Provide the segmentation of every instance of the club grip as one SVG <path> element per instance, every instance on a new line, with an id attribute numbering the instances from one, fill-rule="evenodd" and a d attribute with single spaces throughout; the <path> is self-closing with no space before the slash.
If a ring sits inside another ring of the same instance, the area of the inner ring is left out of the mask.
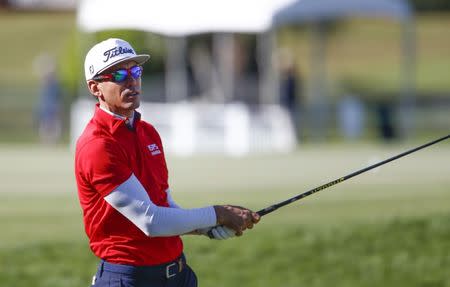
<path id="1" fill-rule="evenodd" d="M 212 232 L 212 229 L 211 229 L 207 232 L 207 235 L 210 239 L 214 239 L 214 236 Z"/>

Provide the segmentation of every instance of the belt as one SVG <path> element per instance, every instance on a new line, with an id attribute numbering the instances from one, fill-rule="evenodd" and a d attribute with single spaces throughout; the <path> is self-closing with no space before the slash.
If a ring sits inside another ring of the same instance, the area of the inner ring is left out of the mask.
<path id="1" fill-rule="evenodd" d="M 110 272 L 142 277 L 147 278 L 152 278 L 156 277 L 169 279 L 175 276 L 184 270 L 186 266 L 186 259 L 183 253 L 180 257 L 175 260 L 168 263 L 159 265 L 151 266 L 138 266 L 126 265 L 122 264 L 110 263 L 102 259 L 98 267 L 100 272 L 106 271 Z"/>

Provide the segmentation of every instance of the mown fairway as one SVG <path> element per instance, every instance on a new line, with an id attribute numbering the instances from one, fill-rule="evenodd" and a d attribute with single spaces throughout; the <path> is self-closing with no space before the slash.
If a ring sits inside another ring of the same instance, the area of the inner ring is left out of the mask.
<path id="1" fill-rule="evenodd" d="M 219 242 L 192 236 L 185 237 L 185 249 L 188 259 L 200 278 L 200 286 L 450 286 L 450 177 L 450 144 L 444 142 L 387 165 L 376 172 L 369 172 L 284 208 L 263 218 L 262 222 L 242 238 Z M 72 171 L 72 153 L 64 148 L 48 149 L 35 146 L 1 146 L 0 151 L 0 229 L 0 286 L 75 286 L 88 286 L 98 261 L 90 252 L 83 230 Z M 239 159 L 219 157 L 167 158 L 176 201 L 187 208 L 215 203 L 230 203 L 248 206 L 257 210 L 331 180 L 420 144 L 420 142 L 409 142 L 402 145 L 335 145 L 305 146 L 294 154 L 255 156 Z"/>

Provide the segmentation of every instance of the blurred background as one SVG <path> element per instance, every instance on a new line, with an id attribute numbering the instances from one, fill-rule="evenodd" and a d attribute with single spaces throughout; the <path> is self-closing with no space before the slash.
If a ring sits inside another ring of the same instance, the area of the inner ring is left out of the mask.
<path id="1" fill-rule="evenodd" d="M 73 145 L 94 111 L 95 100 L 87 92 L 83 71 L 84 56 L 91 46 L 110 37 L 122 38 L 130 42 L 137 53 L 149 53 L 152 59 L 144 65 L 142 105 L 139 110 L 160 132 L 168 157 L 170 180 L 176 199 L 182 206 L 193 207 L 216 203 L 233 203 L 257 210 L 426 142 L 450 134 L 450 2 L 443 0 L 327 0 L 201 1 L 130 1 L 118 4 L 110 1 L 2 0 L 0 4 L 0 34 L 2 46 L 0 84 L 0 286 L 88 286 L 98 261 L 90 252 L 84 232 L 73 174 Z M 450 286 L 450 244 L 450 144 L 446 141 L 268 215 L 257 228 L 242 238 L 213 243 L 205 238 L 185 237 L 186 252 L 199 276 L 201 286 L 270 286 Z"/>

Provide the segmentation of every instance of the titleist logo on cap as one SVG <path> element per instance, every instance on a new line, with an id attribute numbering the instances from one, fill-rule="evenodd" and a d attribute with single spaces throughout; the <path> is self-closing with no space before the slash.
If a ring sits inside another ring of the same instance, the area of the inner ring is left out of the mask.
<path id="1" fill-rule="evenodd" d="M 107 62 L 110 58 L 113 58 L 119 55 L 123 54 L 127 54 L 132 53 L 130 54 L 135 54 L 133 50 L 129 48 L 125 47 L 115 47 L 111 49 L 106 51 L 105 51 L 103 55 L 106 57 L 104 61 L 103 59 L 103 62 Z"/>
<path id="2" fill-rule="evenodd" d="M 127 42 L 118 38 L 109 38 L 93 46 L 86 55 L 85 62 L 85 76 L 86 80 L 91 80 L 94 76 L 99 74 L 111 67 L 127 61 L 132 61 L 140 65 L 146 62 L 150 56 L 146 54 L 142 54 L 136 55 L 136 53 L 132 46 Z"/>

